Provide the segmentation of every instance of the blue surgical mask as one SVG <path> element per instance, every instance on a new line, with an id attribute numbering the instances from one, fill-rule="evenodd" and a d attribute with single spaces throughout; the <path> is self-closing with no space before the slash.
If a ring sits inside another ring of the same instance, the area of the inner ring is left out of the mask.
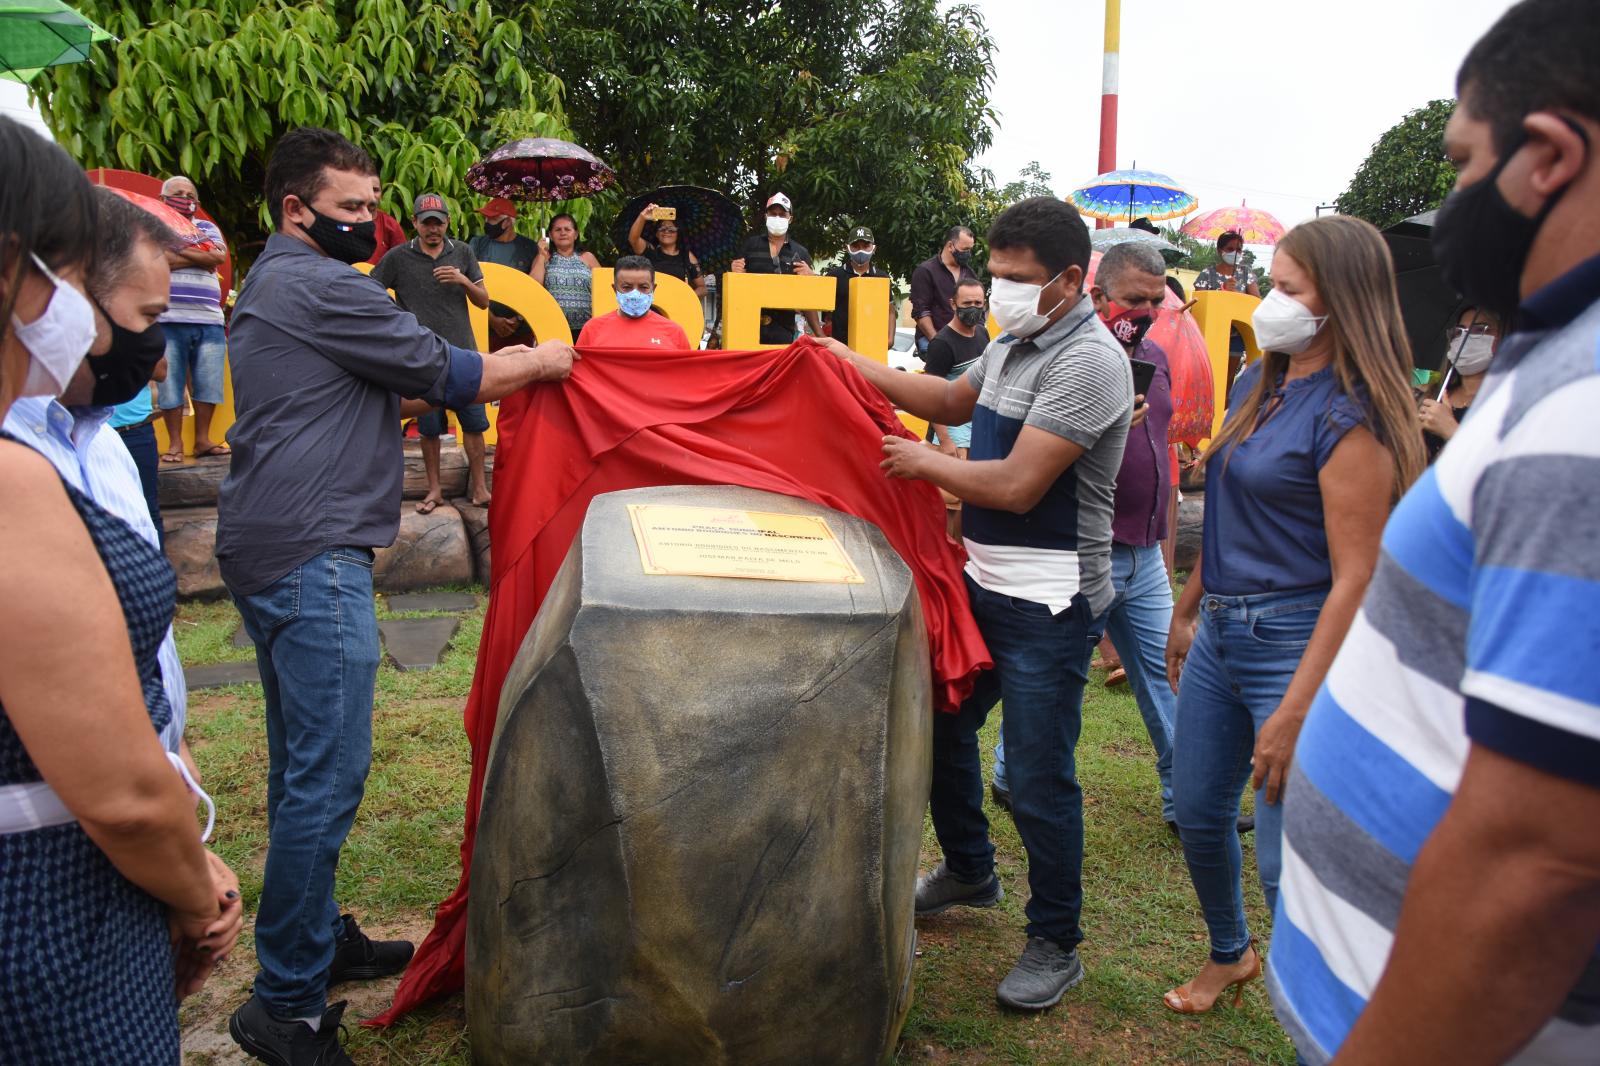
<path id="1" fill-rule="evenodd" d="M 617 299 L 620 311 L 626 317 L 638 319 L 648 313 L 653 303 L 653 293 L 635 290 L 617 293 Z"/>

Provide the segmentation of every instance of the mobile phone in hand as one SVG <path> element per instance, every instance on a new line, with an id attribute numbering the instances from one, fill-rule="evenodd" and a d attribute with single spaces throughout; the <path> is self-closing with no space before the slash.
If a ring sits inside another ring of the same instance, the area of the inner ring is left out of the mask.
<path id="1" fill-rule="evenodd" d="M 1145 360 L 1131 359 L 1134 394 L 1148 396 L 1149 391 L 1157 368 L 1155 364 Z"/>

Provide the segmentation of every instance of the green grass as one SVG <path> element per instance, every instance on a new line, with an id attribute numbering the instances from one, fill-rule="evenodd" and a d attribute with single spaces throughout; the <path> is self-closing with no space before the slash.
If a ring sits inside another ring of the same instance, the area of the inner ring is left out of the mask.
<path id="1" fill-rule="evenodd" d="M 993 911 L 956 910 L 922 923 L 915 997 L 896 1062 L 1049 1065 L 1070 1063 L 1293 1063 L 1292 1049 L 1276 1025 L 1260 983 L 1250 986 L 1243 1006 L 1193 1018 L 1174 1016 L 1161 1005 L 1161 992 L 1192 977 L 1207 957 L 1206 937 L 1178 844 L 1162 822 L 1153 758 L 1136 705 L 1125 689 L 1109 691 L 1094 683 L 1087 696 L 1077 764 L 1085 792 L 1085 981 L 1054 1010 L 1034 1017 L 1002 1013 L 993 991 L 1024 945 L 1026 862 L 1014 826 L 1004 811 L 988 810 L 1007 900 Z M 434 671 L 403 673 L 386 664 L 380 669 L 374 711 L 374 755 L 365 801 L 342 855 L 337 897 L 376 932 L 420 938 L 431 925 L 433 907 L 456 885 L 469 758 L 460 716 L 471 685 L 482 622 L 482 604 L 464 620 L 442 664 Z M 266 838 L 264 813 L 267 766 L 260 687 L 247 685 L 192 696 L 189 738 L 219 810 L 215 847 L 239 875 L 250 917 L 259 897 Z M 351 1027 L 349 1051 L 362 1064 L 464 1065 L 471 1060 L 458 996 L 419 1011 L 387 1032 Z M 227 1014 L 247 997 L 254 964 L 248 925 L 239 952 L 183 1012 L 189 1064 L 235 1062 L 220 1031 Z M 249 659 L 253 652 L 231 647 L 238 616 L 229 604 L 185 604 L 176 625 L 181 657 L 189 664 Z M 350 1019 L 372 1015 L 388 1004 L 393 982 L 354 989 Z M 1254 930 L 1270 928 L 1254 873 L 1252 838 L 1246 837 L 1246 897 Z M 930 826 L 925 826 L 923 859 L 929 869 L 939 858 Z M 985 728 L 984 761 L 990 764 L 998 717 Z"/>

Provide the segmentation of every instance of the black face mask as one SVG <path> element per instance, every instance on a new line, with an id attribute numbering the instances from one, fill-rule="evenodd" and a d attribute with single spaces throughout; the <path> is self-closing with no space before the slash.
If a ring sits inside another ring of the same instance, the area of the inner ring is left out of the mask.
<path id="1" fill-rule="evenodd" d="M 1444 281 L 1468 302 L 1505 318 L 1519 306 L 1521 277 L 1534 242 L 1542 226 L 1570 185 L 1552 194 L 1537 216 L 1528 218 L 1511 207 L 1500 190 L 1496 180 L 1526 140 L 1525 136 L 1507 147 L 1494 169 L 1486 177 L 1452 192 L 1438 211 L 1432 233 L 1432 250 Z M 1588 145 L 1587 134 L 1571 121 L 1570 125 Z"/>
<path id="2" fill-rule="evenodd" d="M 92 406 L 100 407 L 115 406 L 130 401 L 149 384 L 156 366 L 166 353 L 166 339 L 162 325 L 158 322 L 141 332 L 123 328 L 101 306 L 100 311 L 110 326 L 112 334 L 111 346 L 105 355 L 87 355 L 85 361 L 93 378 Z"/>
<path id="3" fill-rule="evenodd" d="M 984 322 L 986 317 L 986 309 L 981 306 L 969 306 L 955 308 L 955 315 L 962 324 L 970 328 L 974 328 Z"/>
<path id="4" fill-rule="evenodd" d="M 503 219 L 497 222 L 486 222 L 485 227 L 485 234 L 492 238 L 498 238 L 504 235 L 511 226 L 510 220 Z"/>
<path id="5" fill-rule="evenodd" d="M 961 267 L 969 267 L 972 261 L 972 252 L 969 250 L 965 251 L 953 251 L 953 259 L 956 264 Z"/>
<path id="6" fill-rule="evenodd" d="M 307 204 L 314 217 L 313 223 L 303 228 L 329 258 L 349 264 L 363 262 L 371 258 L 377 248 L 376 221 L 356 222 L 339 221 L 321 214 Z"/>

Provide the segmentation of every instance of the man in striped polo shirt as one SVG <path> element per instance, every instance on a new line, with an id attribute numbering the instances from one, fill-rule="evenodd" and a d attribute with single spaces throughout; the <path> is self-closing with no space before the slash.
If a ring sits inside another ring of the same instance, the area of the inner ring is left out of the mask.
<path id="1" fill-rule="evenodd" d="M 1434 250 L 1444 275 L 1472 304 L 1502 313 L 1517 308 L 1518 331 L 1504 341 L 1472 411 L 1439 460 L 1394 510 L 1366 599 L 1301 731 L 1286 794 L 1281 888 L 1268 974 L 1278 1015 L 1308 1063 L 1536 1063 L 1556 1065 L 1600 1062 L 1600 507 L 1600 226 L 1600 8 L 1590 0 L 1528 0 L 1510 9 L 1469 54 L 1458 75 L 1459 105 L 1446 131 L 1446 149 L 1459 168 L 1457 186 L 1435 221 Z"/>
<path id="2" fill-rule="evenodd" d="M 895 371 L 829 341 L 898 407 L 945 426 L 971 422 L 971 445 L 966 462 L 901 437 L 885 437 L 883 467 L 890 476 L 928 480 L 962 500 L 967 583 L 972 610 L 995 664 L 957 714 L 935 715 L 931 812 L 945 860 L 916 887 L 916 913 L 925 917 L 958 906 L 992 906 L 1003 897 L 982 804 L 984 790 L 977 735 L 990 710 L 1003 698 L 1012 812 L 1029 861 L 1028 945 L 997 991 L 1000 1004 L 1019 1010 L 1048 1009 L 1081 979 L 1082 798 L 1073 763 L 1092 641 L 1113 598 L 1111 567 L 1113 491 L 1129 428 L 1133 396 L 1130 363 L 1082 289 L 1091 251 L 1087 230 L 1071 204 L 1041 196 L 1003 211 L 988 232 L 992 312 L 1003 332 L 964 376 L 953 381 Z"/>

